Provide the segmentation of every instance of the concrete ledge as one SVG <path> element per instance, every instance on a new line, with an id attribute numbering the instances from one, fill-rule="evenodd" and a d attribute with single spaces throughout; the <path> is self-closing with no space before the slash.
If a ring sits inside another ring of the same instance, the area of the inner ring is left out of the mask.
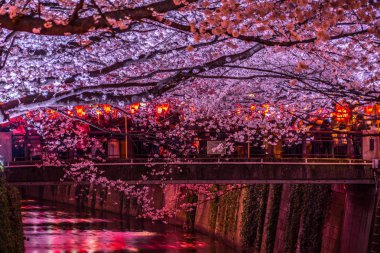
<path id="1" fill-rule="evenodd" d="M 216 184 L 347 184 L 374 185 L 376 181 L 372 180 L 340 180 L 320 180 L 316 181 L 300 180 L 247 180 L 215 180 L 211 183 Z M 210 184 L 210 181 L 203 180 L 174 180 L 170 181 L 148 180 L 143 182 L 139 181 L 124 181 L 125 183 L 130 185 L 134 184 L 143 185 L 151 185 L 172 184 Z M 19 186 L 40 186 L 63 185 L 76 185 L 79 183 L 69 181 L 63 182 L 52 181 L 48 182 L 9 182 L 8 185 Z M 86 185 L 91 184 L 83 182 L 80 184 Z"/>
<path id="2" fill-rule="evenodd" d="M 172 184 L 237 184 L 279 183 L 283 184 L 289 183 L 340 184 L 374 184 L 374 176 L 370 163 L 342 163 L 338 162 L 332 163 L 302 163 L 290 162 L 286 163 L 276 162 L 257 163 L 253 162 L 247 163 L 238 163 L 232 162 L 219 164 L 211 163 L 158 163 L 147 164 L 125 163 L 111 164 L 107 163 L 99 164 L 98 168 L 104 171 L 103 175 L 110 179 L 115 180 L 119 179 L 131 184 L 159 184 L 163 183 Z M 13 183 L 32 183 L 55 182 L 59 184 L 64 175 L 64 171 L 62 167 L 39 167 L 34 165 L 28 166 L 25 164 L 20 167 L 9 166 L 5 168 L 5 174 L 8 182 Z M 167 180 L 163 181 L 161 176 L 150 175 L 153 169 L 157 171 L 165 170 L 172 171 L 169 175 L 165 175 Z M 142 181 L 142 175 L 148 175 L 147 180 Z"/>

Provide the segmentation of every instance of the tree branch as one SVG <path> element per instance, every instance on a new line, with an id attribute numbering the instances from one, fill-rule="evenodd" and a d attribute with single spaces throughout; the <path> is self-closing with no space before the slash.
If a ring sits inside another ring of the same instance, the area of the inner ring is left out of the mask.
<path id="1" fill-rule="evenodd" d="M 258 44 L 239 53 L 223 56 L 209 62 L 194 67 L 189 71 L 180 71 L 173 75 L 158 82 L 148 83 L 131 83 L 105 84 L 91 87 L 90 86 L 79 88 L 73 91 L 68 91 L 60 93 L 48 93 L 46 96 L 41 94 L 26 96 L 20 99 L 16 99 L 0 105 L 0 109 L 3 113 L 0 117 L 0 123 L 5 121 L 8 116 L 13 117 L 20 115 L 28 111 L 51 106 L 61 106 L 91 103 L 108 103 L 118 106 L 120 102 L 129 104 L 137 102 L 142 102 L 151 100 L 172 89 L 182 82 L 201 73 L 221 67 L 227 64 L 246 59 L 263 49 L 263 45 Z M 107 90 L 125 89 L 127 87 L 134 87 L 139 87 L 154 86 L 151 88 L 138 94 L 127 95 L 105 94 L 104 91 Z"/>
<path id="2" fill-rule="evenodd" d="M 69 34 L 83 34 L 93 30 L 107 28 L 108 24 L 104 18 L 96 21 L 93 16 L 83 17 L 85 18 L 79 18 L 66 25 L 57 25 L 53 21 L 50 28 L 45 28 L 44 25 L 47 21 L 37 17 L 20 15 L 13 19 L 10 18 L 8 14 L 0 15 L 0 27 L 3 28 L 14 31 L 19 31 L 33 33 L 33 28 L 41 28 L 39 34 L 44 35 L 61 36 Z M 121 10 L 112 11 L 104 13 L 104 17 L 113 20 L 139 20 L 153 17 L 153 12 L 164 13 L 174 10 L 177 10 L 185 6 L 185 4 L 176 5 L 172 0 L 166 0 L 134 8 L 128 8 Z M 188 0 L 188 2 L 195 2 L 195 0 Z"/>

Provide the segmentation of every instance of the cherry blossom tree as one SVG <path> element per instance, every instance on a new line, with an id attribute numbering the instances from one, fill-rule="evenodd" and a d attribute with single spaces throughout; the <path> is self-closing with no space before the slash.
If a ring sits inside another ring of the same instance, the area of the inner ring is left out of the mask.
<path id="1" fill-rule="evenodd" d="M 0 14 L 0 26 L 2 30 L 2 64 L 1 72 L 2 94 L 1 121 L 41 107 L 105 102 L 117 106 L 142 101 L 148 101 L 198 81 L 216 86 L 218 82 L 229 83 L 233 81 L 241 87 L 251 86 L 252 90 L 271 90 L 276 96 L 268 95 L 273 101 L 291 94 L 301 94 L 301 103 L 305 96 L 332 99 L 347 97 L 361 103 L 378 101 L 378 1 L 372 1 L 287 1 L 283 2 L 263 1 L 258 2 L 242 1 L 178 1 L 138 2 L 125 5 L 123 1 L 67 1 L 61 2 L 28 1 L 2 2 Z M 290 95 L 288 100 L 295 100 Z"/>
<path id="2" fill-rule="evenodd" d="M 173 215 L 173 210 L 156 210 L 152 208 L 149 188 L 130 186 L 104 178 L 94 165 L 90 146 L 100 144 L 78 128 L 91 122 L 65 113 L 74 106 L 109 104 L 121 114 L 129 113 L 125 108 L 134 103 L 148 103 L 147 108 L 134 116 L 136 125 L 147 129 L 146 140 L 150 141 L 152 135 L 172 151 L 167 159 L 178 159 L 178 153 L 189 158 L 194 152 L 192 144 L 196 128 L 215 132 L 214 139 L 223 133 L 230 133 L 223 137 L 227 141 L 228 151 L 233 152 L 233 142 L 252 142 L 256 145 L 267 143 L 274 145 L 281 139 L 297 142 L 301 133 L 307 131 L 306 121 L 319 109 L 332 111 L 335 104 L 345 102 L 353 109 L 380 101 L 379 64 L 379 2 L 375 0 L 348 1 L 306 0 L 264 1 L 228 0 L 218 1 L 170 0 L 156 1 L 82 0 L 72 1 L 2 0 L 0 6 L 0 124 L 30 112 L 37 117 L 29 117 L 29 124 L 34 125 L 49 144 L 44 147 L 51 151 L 44 161 L 62 163 L 55 154 L 84 142 L 88 145 L 85 159 L 68 166 L 68 175 L 79 181 L 86 180 L 105 187 L 112 187 L 140 199 L 148 217 L 159 218 Z M 205 194 L 207 200 L 216 195 L 212 185 L 185 186 L 178 197 L 184 201 L 189 192 Z M 154 112 L 155 104 L 170 101 L 172 115 L 180 115 L 173 125 L 167 117 L 157 121 Z M 60 135 L 69 136 L 71 141 L 64 143 L 51 137 Z M 51 119 L 45 110 L 54 110 L 61 115 L 57 118 Z M 168 178 L 172 167 L 157 172 Z M 194 203 L 187 204 L 183 201 L 183 208 L 193 207 Z M 227 186 L 229 191 L 242 186 Z M 142 181 L 150 176 L 142 174 Z"/>

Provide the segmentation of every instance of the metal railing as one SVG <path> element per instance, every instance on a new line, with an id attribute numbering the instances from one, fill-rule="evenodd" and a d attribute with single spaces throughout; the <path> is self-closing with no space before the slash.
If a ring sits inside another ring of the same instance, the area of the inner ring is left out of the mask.
<path id="1" fill-rule="evenodd" d="M 292 159 L 290 158 L 273 159 L 255 158 L 248 159 L 240 158 L 207 158 L 185 159 L 162 159 L 158 158 L 154 159 L 135 158 L 131 159 L 108 160 L 101 162 L 94 161 L 96 166 L 123 166 L 150 165 L 312 165 L 325 166 L 329 165 L 366 166 L 372 166 L 372 160 L 353 159 L 311 158 Z M 41 163 L 37 161 L 19 161 L 17 162 L 10 162 L 3 165 L 6 168 L 39 167 Z M 67 164 L 79 162 L 76 160 L 66 160 Z"/>
<path id="2" fill-rule="evenodd" d="M 212 155 L 208 155 L 204 149 L 195 154 L 191 154 L 191 157 L 206 159 L 212 158 L 229 159 L 264 158 L 271 156 L 275 157 L 292 158 L 355 158 L 359 159 L 362 158 L 362 138 L 360 132 L 346 132 L 338 133 L 330 131 L 319 131 L 308 133 L 303 139 L 302 144 L 294 145 L 288 147 L 284 145 L 280 153 L 276 153 L 266 154 L 266 150 L 252 147 L 246 143 L 237 143 L 235 152 L 231 154 L 223 156 Z M 43 144 L 39 136 L 14 135 L 12 145 L 13 161 L 26 161 L 41 160 L 43 150 L 42 146 Z M 154 156 L 158 151 L 152 147 L 145 150 L 135 150 L 132 153 L 134 158 L 146 158 Z M 69 152 L 63 152 L 59 154 L 59 158 L 65 160 L 71 159 L 75 157 L 80 157 L 80 151 L 72 150 Z M 119 159 L 125 156 L 120 147 L 120 152 L 113 154 L 107 152 L 100 156 L 105 159 Z M 121 148 L 123 140 L 116 140 Z M 283 142 L 286 143 L 286 138 Z"/>

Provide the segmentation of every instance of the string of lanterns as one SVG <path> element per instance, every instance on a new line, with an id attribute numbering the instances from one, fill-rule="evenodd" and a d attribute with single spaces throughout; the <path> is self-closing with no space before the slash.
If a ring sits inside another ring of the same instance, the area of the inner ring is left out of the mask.
<path id="1" fill-rule="evenodd" d="M 102 114 L 112 115 L 116 118 L 120 110 L 114 109 L 110 104 L 99 104 L 101 105 L 89 106 L 85 106 L 81 105 L 75 106 L 71 110 L 67 110 L 66 114 L 71 117 L 75 116 L 80 117 L 84 117 L 89 114 L 85 109 L 94 111 L 99 120 Z M 352 111 L 348 104 L 342 103 L 336 104 L 334 112 L 329 113 L 324 109 L 320 109 L 316 111 L 314 119 L 317 120 L 321 117 L 324 118 L 329 117 L 333 118 L 337 122 L 346 123 L 352 119 L 353 115 Z M 260 105 L 250 104 L 249 107 L 249 111 L 264 114 L 262 115 L 267 116 L 271 114 L 272 108 L 269 104 L 264 104 Z M 365 116 L 380 116 L 380 105 L 375 104 L 362 107 Z M 170 110 L 170 104 L 166 102 L 155 105 L 155 112 L 156 116 L 164 116 L 168 114 Z M 146 104 L 137 102 L 127 106 L 127 110 L 131 115 L 137 114 L 140 109 L 146 107 Z M 243 108 L 241 104 L 237 104 L 235 108 L 235 113 L 240 116 L 243 112 Z M 54 110 L 48 109 L 47 112 L 50 118 L 55 118 L 58 116 L 58 112 Z M 191 111 L 194 112 L 196 111 L 194 105 L 191 106 Z M 96 108 L 95 110 L 92 108 Z"/>

